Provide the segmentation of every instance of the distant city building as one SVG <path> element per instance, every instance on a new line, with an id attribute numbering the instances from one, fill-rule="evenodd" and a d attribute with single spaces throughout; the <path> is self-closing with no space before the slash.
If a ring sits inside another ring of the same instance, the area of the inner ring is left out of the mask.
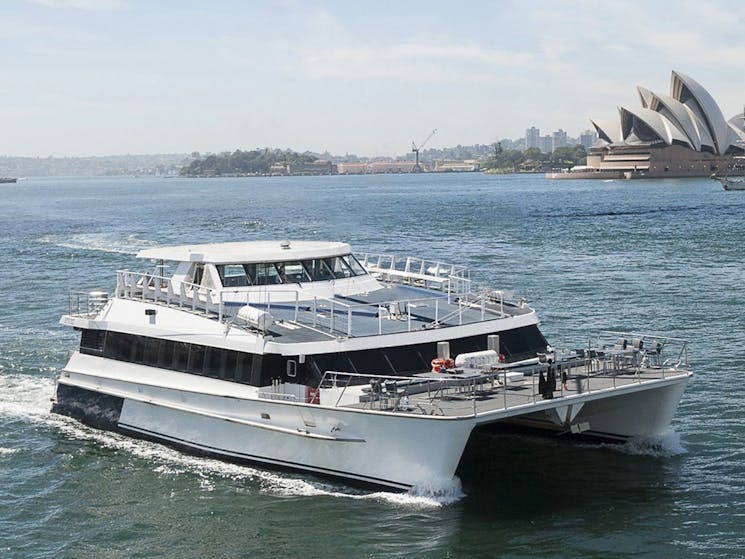
<path id="1" fill-rule="evenodd" d="M 559 129 L 552 134 L 552 140 L 551 151 L 555 151 L 557 148 L 566 147 L 567 145 L 567 133 L 561 129 Z"/>
<path id="2" fill-rule="evenodd" d="M 357 174 L 366 174 L 371 171 L 369 171 L 369 164 L 366 162 L 341 162 L 337 164 L 338 174 L 342 175 Z"/>
<path id="3" fill-rule="evenodd" d="M 376 173 L 409 173 L 413 172 L 416 163 L 412 161 L 376 161 L 369 164 L 369 172 Z M 424 167 L 424 165 L 420 163 L 420 166 Z"/>
<path id="4" fill-rule="evenodd" d="M 319 160 L 309 163 L 292 163 L 287 165 L 287 175 L 329 175 L 337 173 L 337 166 L 329 161 L 323 160 Z"/>
<path id="5" fill-rule="evenodd" d="M 372 162 L 340 162 L 335 166 L 339 174 L 347 175 L 399 173 L 409 173 L 414 172 L 415 162 L 406 160 L 381 160 Z M 420 161 L 420 165 L 426 172 L 427 167 Z"/>
<path id="6" fill-rule="evenodd" d="M 525 149 L 536 148 L 540 149 L 540 129 L 533 127 L 526 129 L 525 136 Z"/>
<path id="7" fill-rule="evenodd" d="M 579 143 L 586 149 L 584 150 L 589 150 L 594 145 L 598 138 L 596 131 L 587 130 L 580 134 Z"/>
<path id="8" fill-rule="evenodd" d="M 481 170 L 479 162 L 473 159 L 467 160 L 445 160 L 436 162 L 434 170 L 436 172 L 473 172 Z"/>
<path id="9" fill-rule="evenodd" d="M 641 102 L 641 108 L 619 107 L 619 118 L 608 121 L 590 120 L 599 135 L 598 143 L 588 151 L 586 166 L 557 174 L 561 178 L 570 178 L 701 177 L 715 173 L 745 175 L 745 131 L 743 127 L 743 114 L 739 113 L 727 121 L 711 95 L 695 80 L 677 72 L 672 72 L 669 95 L 657 94 L 643 87 L 637 87 Z"/>
<path id="10" fill-rule="evenodd" d="M 553 140 L 551 135 L 545 135 L 540 138 L 539 148 L 542 153 L 551 153 L 553 150 Z"/>

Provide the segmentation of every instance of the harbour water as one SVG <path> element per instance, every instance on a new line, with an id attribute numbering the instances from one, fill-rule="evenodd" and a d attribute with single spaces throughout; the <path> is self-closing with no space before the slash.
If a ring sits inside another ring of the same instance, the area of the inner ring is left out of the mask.
<path id="1" fill-rule="evenodd" d="M 704 179 L 631 181 L 548 181 L 539 176 L 448 175 L 219 179 L 108 178 L 28 179 L 2 189 L 0 304 L 0 558 L 267 557 L 741 557 L 745 552 L 745 426 L 742 389 L 745 384 L 745 193 L 724 192 L 717 182 Z M 355 249 L 437 258 L 469 266 L 476 282 L 515 290 L 540 311 L 544 334 L 555 347 L 579 347 L 600 329 L 666 333 L 692 341 L 691 361 L 696 374 L 682 401 L 671 432 L 657 444 L 642 442 L 625 445 L 568 444 L 563 438 L 526 435 L 482 435 L 471 443 L 451 487 L 420 487 L 408 494 L 364 490 L 303 475 L 282 473 L 187 456 L 158 445 L 97 431 L 49 413 L 56 373 L 78 341 L 78 334 L 58 325 L 70 289 L 113 288 L 114 270 L 139 267 L 133 256 L 138 249 L 159 244 L 286 238 L 349 241 Z"/>

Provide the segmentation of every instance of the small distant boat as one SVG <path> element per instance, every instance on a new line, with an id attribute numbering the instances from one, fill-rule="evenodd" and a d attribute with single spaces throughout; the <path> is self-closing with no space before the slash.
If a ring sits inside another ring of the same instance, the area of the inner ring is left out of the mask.
<path id="1" fill-rule="evenodd" d="M 738 191 L 745 190 L 745 178 L 739 179 L 733 179 L 725 177 L 718 177 L 714 174 L 712 177 L 720 182 L 722 186 L 725 191 Z"/>
<path id="2" fill-rule="evenodd" d="M 0 183 L 15 183 L 17 182 L 17 178 L 4 177 L 0 177 Z"/>
<path id="3" fill-rule="evenodd" d="M 741 180 L 737 180 L 729 179 L 723 178 L 725 179 L 719 179 L 725 191 L 745 190 L 745 179 Z"/>

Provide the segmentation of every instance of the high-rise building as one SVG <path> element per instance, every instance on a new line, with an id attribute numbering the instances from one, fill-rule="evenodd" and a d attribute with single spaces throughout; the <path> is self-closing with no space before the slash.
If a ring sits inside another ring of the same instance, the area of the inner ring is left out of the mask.
<path id="1" fill-rule="evenodd" d="M 526 130 L 525 135 L 525 148 L 540 148 L 540 128 L 532 127 Z"/>
<path id="2" fill-rule="evenodd" d="M 554 151 L 558 148 L 567 146 L 567 133 L 561 129 L 559 129 L 553 133 L 552 138 L 552 151 Z"/>
<path id="3" fill-rule="evenodd" d="M 587 151 L 594 145 L 598 138 L 596 131 L 586 130 L 580 134 L 579 142 Z"/>
<path id="4" fill-rule="evenodd" d="M 552 153 L 552 138 L 549 134 L 544 136 L 540 137 L 539 148 L 543 153 Z"/>

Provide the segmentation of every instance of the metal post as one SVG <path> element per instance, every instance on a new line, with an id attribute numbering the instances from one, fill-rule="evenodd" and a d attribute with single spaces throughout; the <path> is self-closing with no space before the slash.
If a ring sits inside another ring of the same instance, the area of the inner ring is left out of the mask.
<path id="1" fill-rule="evenodd" d="M 352 324 L 352 317 L 351 306 L 349 306 L 347 312 L 348 316 L 347 317 L 347 336 L 351 338 Z"/>
<path id="2" fill-rule="evenodd" d="M 473 379 L 472 382 L 472 390 L 473 410 L 473 416 L 476 417 L 476 396 L 475 392 L 476 392 L 475 388 L 476 384 L 475 383 L 475 379 Z"/>
<path id="3" fill-rule="evenodd" d="M 504 370 L 503 373 L 503 387 L 502 385 L 504 404 L 504 409 L 507 410 L 507 391 L 506 393 L 507 385 L 506 370 Z"/>
<path id="4" fill-rule="evenodd" d="M 379 303 L 378 308 L 378 316 L 379 334 L 382 334 L 382 307 Z"/>

